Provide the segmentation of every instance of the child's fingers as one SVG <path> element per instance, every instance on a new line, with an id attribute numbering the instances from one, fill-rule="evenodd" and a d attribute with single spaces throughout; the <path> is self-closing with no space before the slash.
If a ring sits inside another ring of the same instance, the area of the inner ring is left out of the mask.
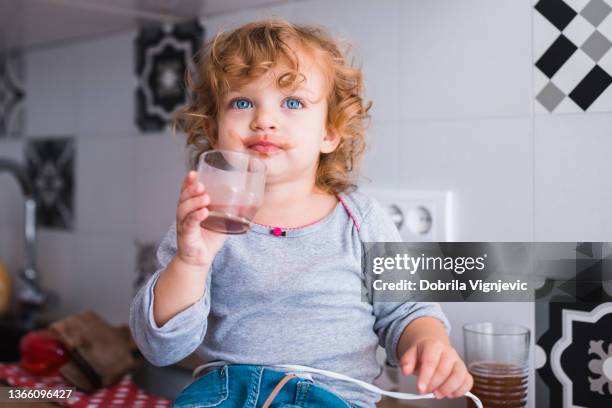
<path id="1" fill-rule="evenodd" d="M 438 398 L 450 396 L 462 386 L 465 380 L 467 372 L 461 363 L 462 362 L 456 362 L 450 375 L 442 385 L 436 389 L 435 394 Z"/>
<path id="2" fill-rule="evenodd" d="M 436 368 L 438 365 L 442 351 L 440 348 L 431 346 L 425 346 L 419 358 L 419 372 L 417 384 L 417 387 L 421 393 L 425 393 Z"/>
<path id="3" fill-rule="evenodd" d="M 197 225 L 202 221 L 207 218 L 209 212 L 207 208 L 201 208 L 192 212 L 185 218 L 184 222 L 188 227 L 192 227 Z"/>
<path id="4" fill-rule="evenodd" d="M 451 397 L 455 398 L 463 396 L 467 392 L 471 390 L 473 386 L 473 377 L 469 374 L 466 379 L 462 385 L 456 390 L 451 394 Z"/>
<path id="5" fill-rule="evenodd" d="M 203 191 L 204 185 L 199 181 L 197 172 L 193 171 L 190 171 L 185 178 L 181 187 L 179 199 L 179 202 L 181 202 L 193 195 L 197 194 L 199 188 L 199 192 Z"/>
<path id="6" fill-rule="evenodd" d="M 427 388 L 426 392 L 430 392 L 436 389 L 447 379 L 451 372 L 454 364 L 456 360 L 451 352 L 444 352 L 441 356 L 440 360 L 431 379 Z"/>
<path id="7" fill-rule="evenodd" d="M 207 206 L 210 202 L 210 196 L 207 194 L 203 194 L 186 200 L 180 204 L 177 208 L 177 222 L 181 223 L 193 212 L 201 209 Z"/>
<path id="8" fill-rule="evenodd" d="M 185 201 L 193 197 L 202 195 L 203 194 L 205 190 L 205 186 L 200 182 L 196 182 L 188 188 L 181 192 L 181 194 L 179 198 L 179 205 Z"/>
<path id="9" fill-rule="evenodd" d="M 193 183 L 193 182 L 197 177 L 197 172 L 193 171 L 189 171 L 187 175 L 185 177 L 181 186 L 181 193 Z"/>
<path id="10" fill-rule="evenodd" d="M 410 375 L 413 373 L 416 366 L 417 354 L 417 346 L 412 346 L 403 355 L 400 360 L 400 365 L 402 374 L 406 376 Z"/>
<path id="11" fill-rule="evenodd" d="M 180 192 L 179 201 L 178 200 L 179 206 L 183 202 L 195 196 L 200 195 L 205 191 L 205 187 L 199 180 L 195 180 Z"/>

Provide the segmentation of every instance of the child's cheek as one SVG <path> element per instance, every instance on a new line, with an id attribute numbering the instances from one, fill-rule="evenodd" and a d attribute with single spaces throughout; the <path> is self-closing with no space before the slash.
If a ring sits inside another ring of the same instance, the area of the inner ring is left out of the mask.
<path id="1" fill-rule="evenodd" d="M 242 143 L 238 140 L 227 135 L 226 136 L 226 137 L 220 139 L 218 150 L 219 149 L 235 150 L 239 151 L 243 149 L 244 147 Z"/>
<path id="2" fill-rule="evenodd" d="M 221 123 L 219 127 L 219 136 L 218 145 L 219 143 L 218 149 L 229 148 L 237 145 L 242 143 L 239 130 L 233 127 L 228 127 L 225 123 Z"/>

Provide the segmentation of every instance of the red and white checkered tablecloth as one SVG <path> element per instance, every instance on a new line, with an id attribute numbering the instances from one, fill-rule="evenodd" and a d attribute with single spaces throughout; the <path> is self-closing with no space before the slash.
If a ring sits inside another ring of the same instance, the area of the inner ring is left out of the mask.
<path id="1" fill-rule="evenodd" d="M 171 401 L 164 398 L 147 394 L 136 386 L 133 382 L 130 374 L 126 374 L 120 381 L 109 387 L 100 389 L 91 394 L 78 391 L 73 392 L 69 399 L 59 401 L 61 405 L 72 408 L 99 408 L 114 407 L 167 408 L 171 406 Z M 40 376 L 34 375 L 24 370 L 17 364 L 10 364 L 0 363 L 0 380 L 14 387 L 37 388 L 67 388 L 72 386 L 60 375 L 48 376 Z"/>

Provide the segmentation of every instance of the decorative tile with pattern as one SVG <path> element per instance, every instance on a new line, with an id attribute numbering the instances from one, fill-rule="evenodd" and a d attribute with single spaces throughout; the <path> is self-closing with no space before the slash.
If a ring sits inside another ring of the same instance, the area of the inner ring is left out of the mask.
<path id="1" fill-rule="evenodd" d="M 612 244 L 604 242 L 582 242 L 575 245 L 575 257 L 573 261 L 564 257 L 550 270 L 566 278 L 547 279 L 537 292 L 536 313 L 536 328 L 535 367 L 537 371 L 536 382 L 536 407 L 541 408 L 569 407 L 576 408 L 591 408 L 608 407 L 612 396 L 612 333 L 609 328 L 612 323 L 612 288 L 609 280 L 612 275 Z M 567 278 L 570 268 L 575 270 L 571 279 Z"/>
<path id="2" fill-rule="evenodd" d="M 0 139 L 10 137 L 17 137 L 23 135 L 24 131 L 25 117 L 24 107 L 25 101 L 24 78 L 24 68 L 22 54 L 14 51 L 9 53 L 0 53 Z"/>
<path id="3" fill-rule="evenodd" d="M 553 303 L 536 303 L 536 329 L 537 343 L 535 352 L 537 373 L 536 384 L 536 407 L 541 408 L 608 408 L 612 399 L 612 331 L 612 303 L 572 303 L 553 302 Z"/>
<path id="4" fill-rule="evenodd" d="M 550 30 L 556 30 L 558 34 L 555 39 L 542 54 L 536 56 L 536 75 L 545 75 L 537 80 L 536 99 L 539 103 L 538 110 L 553 112 L 612 111 L 612 37 L 612 0 L 539 0 L 535 6 L 537 14 L 534 24 L 543 24 L 550 25 Z"/>
<path id="5" fill-rule="evenodd" d="M 28 141 L 25 150 L 25 155 L 28 175 L 33 181 L 34 192 L 37 202 L 37 209 L 36 214 L 38 226 L 57 229 L 72 230 L 74 222 L 74 171 L 75 151 L 73 138 L 41 139 Z"/>
<path id="6" fill-rule="evenodd" d="M 186 102 L 184 79 L 186 69 L 194 70 L 193 57 L 203 44 L 204 36 L 204 28 L 197 20 L 177 25 L 146 28 L 140 31 L 135 41 L 135 67 L 138 78 L 138 86 L 136 92 L 136 120 L 138 128 L 145 132 L 163 130 L 170 121 L 173 112 Z"/>

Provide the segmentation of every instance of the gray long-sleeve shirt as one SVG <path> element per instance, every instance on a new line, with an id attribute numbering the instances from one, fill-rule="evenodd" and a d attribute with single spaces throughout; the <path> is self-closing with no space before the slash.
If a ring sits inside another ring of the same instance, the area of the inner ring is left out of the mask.
<path id="1" fill-rule="evenodd" d="M 285 230 L 285 236 L 275 236 L 268 227 L 255 224 L 247 234 L 230 236 L 214 260 L 207 277 L 205 294 L 198 301 L 172 318 L 161 327 L 157 326 L 153 318 L 154 287 L 159 276 L 176 253 L 176 228 L 173 224 L 157 250 L 159 269 L 134 297 L 130 313 L 130 327 L 137 344 L 143 354 L 152 364 L 160 366 L 175 363 L 195 351 L 206 361 L 224 360 L 234 363 L 265 365 L 294 364 L 334 371 L 371 383 L 383 370 L 375 358 L 378 344 L 386 349 L 388 365 L 398 366 L 397 344 L 403 329 L 417 317 L 430 316 L 441 320 L 449 332 L 451 326 L 437 303 L 362 302 L 361 289 L 364 284 L 364 273 L 362 269 L 362 242 L 401 242 L 397 229 L 377 202 L 361 193 L 339 194 L 340 201 L 333 212 L 320 221 L 301 228 Z M 331 389 L 350 402 L 365 407 L 374 407 L 380 396 L 351 383 L 313 374 L 315 382 Z"/>

